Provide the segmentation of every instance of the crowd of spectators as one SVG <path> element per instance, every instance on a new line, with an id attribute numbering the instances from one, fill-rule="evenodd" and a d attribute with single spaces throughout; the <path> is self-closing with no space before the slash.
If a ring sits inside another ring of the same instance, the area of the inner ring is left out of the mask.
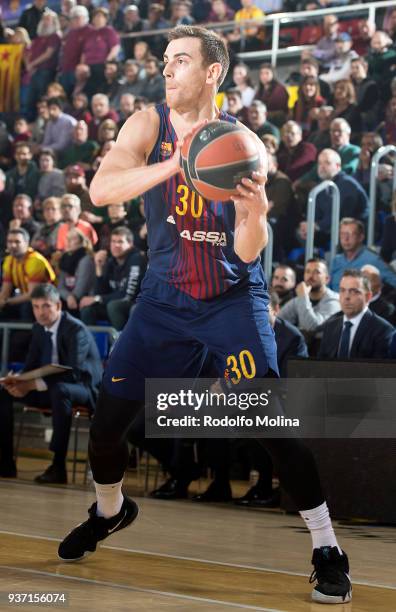
<path id="1" fill-rule="evenodd" d="M 89 184 L 103 157 L 111 149 L 124 122 L 135 112 L 164 101 L 165 94 L 161 58 L 167 42 L 164 33 L 146 34 L 181 24 L 234 21 L 222 34 L 230 50 L 231 68 L 217 98 L 218 106 L 252 129 L 265 144 L 269 160 L 268 183 L 269 219 L 274 235 L 274 270 L 271 284 L 275 331 L 296 330 L 294 348 L 284 354 L 279 368 L 286 373 L 285 360 L 290 355 L 379 358 L 396 357 L 395 342 L 392 338 L 396 317 L 396 193 L 392 193 L 394 156 L 383 157 L 379 166 L 375 228 L 376 249 L 366 247 L 371 159 L 381 145 L 396 145 L 396 8 L 383 11 L 376 25 L 365 19 L 338 19 L 335 14 L 303 24 L 313 49 L 302 52 L 299 67 L 280 80 L 273 66 L 263 62 L 256 73 L 234 57 L 238 51 L 268 49 L 268 33 L 263 16 L 279 10 L 314 9 L 329 5 L 328 1 L 255 0 L 180 0 L 160 2 L 110 0 L 106 6 L 93 5 L 89 0 L 62 0 L 60 15 L 46 7 L 46 0 L 37 0 L 23 12 L 17 27 L 0 26 L 0 42 L 23 45 L 19 112 L 0 118 L 0 248 L 3 260 L 0 299 L 0 320 L 33 320 L 29 294 L 39 283 L 56 282 L 64 308 L 88 325 L 106 321 L 121 331 L 134 304 L 147 263 L 146 225 L 142 198 L 95 209 L 89 195 Z M 340 250 L 332 262 L 324 261 L 330 245 L 331 193 L 327 189 L 318 197 L 315 221 L 315 257 L 304 266 L 307 231 L 307 198 L 312 187 L 329 178 L 337 185 L 341 195 Z M 357 318 L 345 344 L 343 322 L 352 308 Z M 361 335 L 355 331 L 365 320 L 364 346 L 357 346 Z M 345 0 L 330 3 L 344 6 Z M 244 19 L 258 20 L 245 25 Z"/>

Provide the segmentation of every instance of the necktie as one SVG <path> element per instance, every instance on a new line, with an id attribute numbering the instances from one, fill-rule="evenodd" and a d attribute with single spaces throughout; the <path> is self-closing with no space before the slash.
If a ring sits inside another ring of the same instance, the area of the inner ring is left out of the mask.
<path id="1" fill-rule="evenodd" d="M 353 324 L 349 321 L 345 321 L 340 341 L 338 352 L 338 357 L 346 359 L 349 357 L 349 348 L 351 332 L 351 328 Z"/>
<path id="2" fill-rule="evenodd" d="M 46 331 L 45 330 L 45 335 L 41 353 L 41 365 L 46 365 L 51 363 L 52 361 L 52 332 Z"/>

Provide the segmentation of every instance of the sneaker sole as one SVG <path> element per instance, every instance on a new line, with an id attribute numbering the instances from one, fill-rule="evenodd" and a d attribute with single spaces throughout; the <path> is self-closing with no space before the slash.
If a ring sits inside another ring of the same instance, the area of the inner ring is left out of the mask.
<path id="1" fill-rule="evenodd" d="M 57 554 L 58 558 L 63 562 L 72 563 L 80 561 L 93 554 L 100 546 L 103 540 L 99 540 L 94 551 L 86 551 L 82 556 L 72 559 L 68 558 L 64 558 Z M 136 519 L 139 513 L 139 508 L 136 503 L 135 506 L 134 511 L 132 515 L 128 520 L 127 524 L 117 529 L 104 538 L 105 539 L 120 530 L 126 528 L 132 524 Z"/>
<path id="2" fill-rule="evenodd" d="M 347 593 L 345 597 L 339 596 L 332 596 L 326 595 L 314 589 L 312 592 L 312 600 L 317 603 L 326 604 L 344 604 L 350 602 L 352 599 L 352 589 Z"/>

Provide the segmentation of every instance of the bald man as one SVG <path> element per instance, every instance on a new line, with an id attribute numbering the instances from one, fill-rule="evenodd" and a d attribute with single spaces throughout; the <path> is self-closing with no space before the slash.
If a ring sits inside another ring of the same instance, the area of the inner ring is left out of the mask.
<path id="1" fill-rule="evenodd" d="M 339 154 L 332 149 L 325 149 L 318 155 L 318 174 L 321 181 L 330 180 L 336 184 L 340 192 L 340 219 L 344 217 L 353 217 L 364 222 L 367 218 L 369 201 L 366 193 L 360 184 L 353 178 L 341 170 L 341 158 Z M 329 188 L 319 194 L 317 200 L 315 222 L 322 233 L 329 237 L 331 229 L 331 213 L 332 193 Z"/>

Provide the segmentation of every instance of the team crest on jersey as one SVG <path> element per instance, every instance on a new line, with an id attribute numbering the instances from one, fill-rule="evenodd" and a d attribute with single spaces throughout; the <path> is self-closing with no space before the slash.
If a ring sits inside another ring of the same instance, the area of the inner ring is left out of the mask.
<path id="1" fill-rule="evenodd" d="M 167 219 L 167 222 L 172 224 L 176 224 L 176 222 L 173 216 L 171 215 L 169 215 Z"/>
<path id="2" fill-rule="evenodd" d="M 160 148 L 160 152 L 163 157 L 170 157 L 172 154 L 172 143 L 166 142 L 161 142 Z"/>

